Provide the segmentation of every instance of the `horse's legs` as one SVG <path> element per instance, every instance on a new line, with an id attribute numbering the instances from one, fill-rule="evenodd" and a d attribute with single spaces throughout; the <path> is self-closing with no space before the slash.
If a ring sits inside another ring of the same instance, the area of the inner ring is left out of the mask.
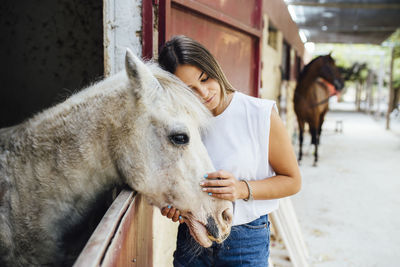
<path id="1" fill-rule="evenodd" d="M 318 138 L 317 140 L 319 146 L 320 143 L 321 134 L 322 130 L 322 126 L 324 121 L 324 118 L 328 110 L 329 109 L 324 110 L 320 115 L 319 122 L 318 134 Z"/>
<path id="2" fill-rule="evenodd" d="M 302 130 L 304 129 L 300 130 L 299 137 L 299 156 L 298 161 L 300 162 L 302 158 L 302 150 L 303 140 L 303 136 L 304 130 Z"/>
<path id="3" fill-rule="evenodd" d="M 302 121 L 298 120 L 299 130 L 299 153 L 298 162 L 300 162 L 302 158 L 302 149 L 303 141 L 304 127 L 304 123 L 305 125 L 304 121 Z"/>
<path id="4" fill-rule="evenodd" d="M 315 146 L 314 157 L 314 161 L 313 166 L 315 166 L 317 165 L 318 157 L 318 129 L 315 127 L 311 127 L 310 125 L 310 131 L 312 139 L 312 144 L 316 145 Z"/>
<path id="5" fill-rule="evenodd" d="M 314 161 L 314 162 L 313 166 L 317 166 L 318 158 L 318 147 L 320 143 L 321 134 L 322 130 L 322 126 L 324 121 L 324 117 L 328 109 L 326 109 L 320 114 L 319 119 L 319 121 L 317 125 L 318 125 L 318 129 L 315 129 L 315 133 L 314 142 L 313 142 L 315 146 Z"/>
<path id="6" fill-rule="evenodd" d="M 317 140 L 318 135 L 318 131 L 317 128 L 313 127 L 315 126 L 310 126 L 311 142 L 313 145 L 317 145 L 318 139 Z"/>
<path id="7" fill-rule="evenodd" d="M 317 166 L 318 158 L 318 144 L 315 145 L 315 150 L 314 161 L 313 166 L 316 167 Z"/>

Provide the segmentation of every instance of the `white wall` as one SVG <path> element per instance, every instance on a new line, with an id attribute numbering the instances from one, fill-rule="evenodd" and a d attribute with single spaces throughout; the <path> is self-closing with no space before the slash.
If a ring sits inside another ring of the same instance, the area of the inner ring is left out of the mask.
<path id="1" fill-rule="evenodd" d="M 142 29 L 141 0 L 104 0 L 104 51 L 105 73 L 107 75 L 114 74 L 123 69 L 124 67 L 124 60 L 127 46 L 137 55 L 141 57 L 142 53 L 141 34 Z"/>
<path id="2" fill-rule="evenodd" d="M 264 23 L 262 40 L 261 57 L 262 64 L 261 75 L 262 86 L 260 89 L 260 97 L 274 100 L 278 100 L 279 92 L 280 94 L 281 75 L 280 69 L 282 57 L 282 42 L 283 40 L 282 33 L 278 31 L 275 39 L 276 43 L 275 47 L 269 46 L 268 42 L 269 34 L 268 29 L 269 25 L 269 21 L 268 16 L 264 13 L 263 18 Z"/>

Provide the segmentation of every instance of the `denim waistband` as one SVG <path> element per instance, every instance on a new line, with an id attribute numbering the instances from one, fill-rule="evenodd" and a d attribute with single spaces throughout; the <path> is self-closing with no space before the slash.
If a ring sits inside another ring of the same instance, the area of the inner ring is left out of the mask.
<path id="1" fill-rule="evenodd" d="M 268 223 L 268 214 L 264 215 L 259 217 L 259 218 L 247 223 L 243 224 L 242 225 L 252 225 L 253 226 L 264 225 Z M 232 227 L 240 226 L 242 226 L 240 225 L 237 225 L 235 226 Z"/>

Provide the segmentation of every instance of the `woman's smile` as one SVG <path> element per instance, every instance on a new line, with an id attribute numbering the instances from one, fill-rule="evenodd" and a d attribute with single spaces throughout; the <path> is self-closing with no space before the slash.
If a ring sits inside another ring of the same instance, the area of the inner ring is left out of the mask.
<path id="1" fill-rule="evenodd" d="M 214 99 L 215 95 L 215 94 L 203 102 L 203 104 L 208 104 L 209 103 Z"/>

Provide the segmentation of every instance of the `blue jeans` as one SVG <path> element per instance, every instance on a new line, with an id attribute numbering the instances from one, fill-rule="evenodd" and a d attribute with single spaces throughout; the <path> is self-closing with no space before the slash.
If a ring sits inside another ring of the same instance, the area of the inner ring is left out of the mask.
<path id="1" fill-rule="evenodd" d="M 197 267 L 211 266 L 216 267 L 240 266 L 263 267 L 268 267 L 270 231 L 268 217 L 268 215 L 265 215 L 249 223 L 241 225 L 233 226 L 230 235 L 221 245 L 214 242 L 212 246 L 208 248 L 204 248 L 197 244 L 190 234 L 186 224 L 181 224 L 178 229 L 177 248 L 174 254 L 174 267 L 185 267 L 183 266 Z"/>

